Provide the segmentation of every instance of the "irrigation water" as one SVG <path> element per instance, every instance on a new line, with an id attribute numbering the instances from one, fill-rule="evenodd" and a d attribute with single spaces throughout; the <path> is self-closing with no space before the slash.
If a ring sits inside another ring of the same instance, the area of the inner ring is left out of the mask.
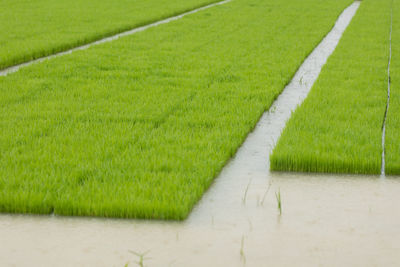
<path id="1" fill-rule="evenodd" d="M 142 260 L 144 266 L 365 266 L 395 266 L 399 264 L 400 212 L 397 204 L 400 200 L 400 179 L 388 178 L 383 180 L 376 176 L 330 175 L 317 174 L 273 173 L 269 171 L 269 154 L 292 111 L 306 96 L 326 59 L 334 49 L 341 35 L 359 6 L 357 1 L 345 10 L 332 30 L 302 65 L 291 82 L 269 111 L 263 116 L 255 129 L 248 137 L 236 155 L 227 165 L 185 222 L 174 222 L 47 216 L 15 215 L 0 215 L 0 266 L 125 266 L 136 266 Z M 277 207 L 276 192 L 281 192 L 282 216 Z"/>
<path id="2" fill-rule="evenodd" d="M 389 43 L 389 55 L 387 71 L 387 98 L 386 109 L 384 114 L 384 118 L 382 128 L 382 155 L 381 176 L 385 178 L 385 146 L 386 126 L 387 114 L 388 114 L 390 102 L 390 94 L 391 84 L 390 69 L 392 53 L 392 34 L 393 14 L 393 2 L 392 0 L 392 5 L 390 19 Z"/>

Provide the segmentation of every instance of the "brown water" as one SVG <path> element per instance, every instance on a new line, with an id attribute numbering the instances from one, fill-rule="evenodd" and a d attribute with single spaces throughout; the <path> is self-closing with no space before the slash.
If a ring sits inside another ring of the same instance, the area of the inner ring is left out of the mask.
<path id="1" fill-rule="evenodd" d="M 219 197 L 208 199 L 217 203 L 216 208 L 206 211 L 196 210 L 187 222 L 180 223 L 152 222 L 146 221 L 30 216 L 0 215 L 0 266 L 122 266 L 129 262 L 131 266 L 136 266 L 137 257 L 128 251 L 144 252 L 149 250 L 147 255 L 150 259 L 144 259 L 145 266 L 347 266 L 400 266 L 400 211 L 398 204 L 400 197 L 400 180 L 375 177 L 336 176 L 288 174 L 269 174 L 272 184 L 263 205 L 259 202 L 266 189 L 265 184 L 252 183 L 249 188 L 245 205 L 242 201 L 243 194 L 237 194 L 235 198 L 226 201 L 225 209 L 219 210 L 219 198 L 223 198 L 224 192 L 220 192 Z M 274 193 L 280 188 L 283 211 L 279 214 Z"/>
<path id="2" fill-rule="evenodd" d="M 359 5 L 356 1 L 343 12 L 334 28 L 306 60 L 269 112 L 265 113 L 255 129 L 248 137 L 236 155 L 227 165 L 185 222 L 170 222 L 67 217 L 18 215 L 0 215 L 0 266 L 123 266 L 127 263 L 135 267 L 140 258 L 130 251 L 142 253 L 148 251 L 144 260 L 144 266 L 363 266 L 400 266 L 400 207 L 400 179 L 379 177 L 338 175 L 271 173 L 269 169 L 269 155 L 291 113 L 307 95 L 327 58 L 332 52 Z M 278 212 L 275 193 L 281 191 L 282 215 Z"/>

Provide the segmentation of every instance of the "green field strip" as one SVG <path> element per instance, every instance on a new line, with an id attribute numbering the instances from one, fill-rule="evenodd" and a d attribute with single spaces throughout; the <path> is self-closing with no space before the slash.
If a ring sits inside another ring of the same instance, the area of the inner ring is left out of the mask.
<path id="1" fill-rule="evenodd" d="M 390 103 L 387 116 L 385 142 L 385 173 L 391 175 L 400 175 L 400 14 L 400 2 L 397 0 L 393 0 L 393 14 L 392 37 L 392 56 L 390 68 L 390 80 L 391 84 L 390 97 Z"/>
<path id="2" fill-rule="evenodd" d="M 0 2 L 0 45 L 0 70 L 15 65 L 53 54 L 96 41 L 100 39 L 176 15 L 219 1 L 217 0 L 135 0 L 137 1 L 125 0 L 114 1 L 108 0 L 93 1 L 87 0 L 4 0 Z"/>
<path id="3" fill-rule="evenodd" d="M 271 170 L 286 171 L 373 174 L 379 174 L 381 170 L 382 140 L 382 125 L 386 107 L 387 93 L 387 69 L 389 50 L 389 39 L 391 0 L 366 0 L 361 3 L 360 8 L 347 29 L 333 54 L 331 55 L 305 101 L 293 114 L 281 136 L 271 156 Z"/>
<path id="4" fill-rule="evenodd" d="M 348 0 L 287 0 L 278 2 L 270 0 L 237 0 L 143 32 L 27 67 L 0 79 L 0 211 L 5 212 L 22 212 L 115 217 L 173 219 L 184 219 L 257 122 L 290 80 L 304 59 L 331 29 L 342 10 L 353 2 Z"/>

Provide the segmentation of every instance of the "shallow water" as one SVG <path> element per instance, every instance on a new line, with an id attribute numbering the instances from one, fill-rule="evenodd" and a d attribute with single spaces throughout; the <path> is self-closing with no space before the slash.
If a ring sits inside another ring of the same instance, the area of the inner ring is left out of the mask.
<path id="1" fill-rule="evenodd" d="M 386 151 L 385 147 L 386 129 L 386 125 L 387 115 L 389 110 L 390 104 L 390 99 L 391 79 L 390 70 L 392 54 L 392 35 L 393 15 L 393 7 L 391 9 L 390 22 L 389 43 L 389 56 L 387 70 L 387 77 L 388 75 L 387 84 L 387 94 L 386 107 L 384 115 L 382 130 L 382 157 L 381 155 L 382 160 L 381 171 L 381 175 L 385 176 L 385 151 Z M 392 4 L 393 5 L 393 1 Z"/>
<path id="2" fill-rule="evenodd" d="M 400 179 L 369 176 L 275 173 L 269 171 L 268 157 L 292 111 L 306 96 L 327 58 L 333 49 L 360 3 L 356 2 L 345 11 L 332 31 L 307 59 L 268 113 L 264 114 L 256 128 L 248 137 L 236 155 L 227 165 L 185 222 L 171 222 L 47 216 L 13 215 L 0 215 L 0 266 L 123 266 L 127 263 L 131 266 L 136 266 L 139 259 L 132 251 L 140 253 L 148 251 L 144 260 L 145 266 L 338 266 L 395 266 L 400 264 L 400 210 L 397 205 L 400 200 Z M 280 190 L 282 198 L 282 215 L 278 213 L 275 195 Z"/>
<path id="3" fill-rule="evenodd" d="M 337 176 L 276 173 L 268 175 L 272 185 L 262 206 L 260 202 L 266 189 L 265 183 L 252 183 L 249 188 L 245 204 L 242 200 L 244 190 L 231 199 L 223 198 L 224 192 L 215 197 L 208 197 L 209 207 L 216 204 L 212 210 L 202 210 L 201 204 L 187 221 L 179 223 L 141 221 L 18 215 L 0 215 L 0 266 L 122 266 L 129 262 L 131 266 L 136 266 L 135 262 L 139 258 L 128 251 L 144 252 L 149 250 L 147 256 L 151 259 L 144 259 L 145 266 L 311 266 L 319 265 L 330 266 L 397 266 L 400 262 L 400 211 L 398 204 L 400 197 L 400 179 L 382 179 L 378 177 L 354 176 Z M 283 210 L 280 217 L 274 193 L 280 188 Z M 225 205 L 221 205 L 220 199 L 224 199 Z M 253 180 L 260 178 L 253 176 Z"/>

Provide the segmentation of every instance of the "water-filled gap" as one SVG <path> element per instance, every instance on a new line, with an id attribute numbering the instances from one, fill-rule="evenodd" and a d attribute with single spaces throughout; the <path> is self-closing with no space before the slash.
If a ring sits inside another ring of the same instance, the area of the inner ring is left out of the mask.
<path id="1" fill-rule="evenodd" d="M 79 50 L 84 50 L 89 48 L 92 46 L 112 41 L 117 39 L 121 37 L 131 35 L 148 29 L 154 27 L 174 21 L 182 18 L 185 16 L 196 13 L 203 10 L 216 6 L 222 5 L 230 2 L 233 0 L 224 0 L 224 1 L 213 3 L 193 10 L 158 21 L 139 27 L 134 28 L 108 37 L 103 38 L 99 40 L 83 45 L 76 47 L 60 52 L 46 56 L 42 57 L 23 63 L 6 68 L 0 71 L 0 76 L 5 76 L 9 74 L 17 71 L 21 68 L 37 63 L 56 57 L 62 56 L 73 52 Z"/>
<path id="2" fill-rule="evenodd" d="M 231 222 L 238 221 L 245 218 L 242 213 L 238 214 L 236 206 L 231 203 L 239 199 L 241 204 L 246 191 L 248 190 L 247 198 L 258 194 L 263 195 L 268 187 L 269 180 L 273 175 L 270 171 L 269 157 L 283 130 L 287 121 L 291 116 L 293 111 L 300 105 L 307 96 L 318 77 L 329 56 L 333 53 L 341 38 L 343 33 L 351 21 L 359 7 L 361 2 L 355 1 L 342 12 L 332 29 L 305 60 L 299 68 L 289 84 L 285 88 L 267 112 L 264 113 L 253 131 L 248 136 L 233 158 L 228 163 L 223 169 L 210 188 L 205 194 L 200 202 L 194 209 L 189 217 L 189 221 L 198 221 L 202 218 L 207 218 L 206 214 L 214 214 L 215 219 L 220 218 Z"/>
<path id="3" fill-rule="evenodd" d="M 381 176 L 384 177 L 385 175 L 385 144 L 386 124 L 387 116 L 389 108 L 390 100 L 390 91 L 391 83 L 390 70 L 392 51 L 391 47 L 392 41 L 392 31 L 393 11 L 393 0 L 392 2 L 391 15 L 390 22 L 389 43 L 389 55 L 387 71 L 387 82 L 388 86 L 387 91 L 387 96 L 386 109 L 384 115 L 383 123 L 382 128 L 382 155 Z"/>

